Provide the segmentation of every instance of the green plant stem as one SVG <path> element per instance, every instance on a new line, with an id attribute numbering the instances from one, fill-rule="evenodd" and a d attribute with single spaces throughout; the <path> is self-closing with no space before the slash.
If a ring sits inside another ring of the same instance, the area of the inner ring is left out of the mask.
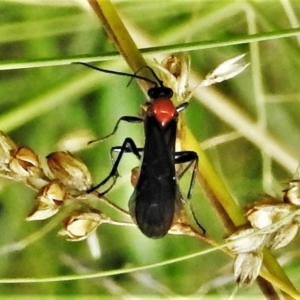
<path id="1" fill-rule="evenodd" d="M 122 269 L 114 270 L 103 271 L 95 273 L 70 275 L 50 277 L 46 278 L 8 278 L 0 279 L 0 284 L 7 283 L 35 283 L 69 281 L 87 279 L 98 278 L 103 277 L 123 274 L 160 267 L 190 259 L 207 254 L 211 253 L 219 249 L 225 248 L 227 246 L 224 244 L 219 246 L 218 246 L 195 253 L 190 254 L 176 258 L 171 259 L 151 264 L 135 267 L 131 267 Z M 282 283 L 278 278 L 273 276 L 265 271 L 261 271 L 262 277 L 273 283 L 274 281 L 274 285 L 295 299 L 300 299 L 299 294 L 295 290 L 289 286 Z"/>
<path id="2" fill-rule="evenodd" d="M 126 28 L 112 5 L 110 1 L 104 1 L 88 0 L 88 1 L 100 19 L 104 28 L 118 50 L 132 70 L 135 72 L 139 71 L 139 75 L 149 78 L 154 79 L 153 76 L 149 70 L 144 68 L 147 64 L 135 44 L 133 40 L 129 34 Z M 151 87 L 148 82 L 139 80 L 139 84 L 142 88 L 142 89 L 147 91 Z"/>
<path id="3" fill-rule="evenodd" d="M 298 36 L 300 32 L 299 28 L 294 29 L 288 29 L 260 34 L 255 34 L 247 36 L 241 36 L 224 40 L 211 40 L 179 44 L 143 48 L 139 49 L 139 53 L 148 54 L 148 55 L 160 53 L 160 54 L 164 53 L 193 51 L 221 47 L 227 47 L 231 45 L 243 44 L 262 41 Z M 66 65 L 79 60 L 82 62 L 94 62 L 105 61 L 120 58 L 122 52 L 110 52 L 99 55 L 88 55 L 70 56 L 67 58 L 52 58 L 33 60 L 19 61 L 15 60 L 1 61 L 0 66 L 0 70 L 8 70 L 51 66 Z M 132 66 L 132 70 L 137 71 L 139 66 L 144 66 L 144 60 L 137 64 L 135 61 Z M 126 55 L 127 63 L 133 63 L 131 56 L 136 54 L 133 52 Z M 88 0 L 94 4 L 95 0 Z M 147 73 L 147 76 L 151 77 L 153 75 Z M 127 53 L 126 49 L 123 51 Z M 298 59 L 300 63 L 300 57 Z"/>

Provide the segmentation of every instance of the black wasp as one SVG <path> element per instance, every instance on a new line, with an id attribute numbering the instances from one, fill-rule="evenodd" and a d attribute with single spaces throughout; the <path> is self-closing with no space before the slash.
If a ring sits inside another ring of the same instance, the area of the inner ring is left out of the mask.
<path id="1" fill-rule="evenodd" d="M 171 227 L 174 219 L 177 217 L 177 209 L 181 206 L 182 196 L 179 190 L 176 173 L 175 164 L 189 163 L 194 165 L 191 182 L 187 196 L 188 200 L 190 198 L 197 168 L 198 158 L 197 154 L 192 151 L 185 151 L 175 152 L 175 146 L 178 118 L 178 114 L 188 106 L 187 102 L 182 103 L 176 107 L 172 102 L 173 90 L 164 85 L 150 67 L 149 69 L 153 74 L 156 82 L 134 74 L 130 74 L 102 69 L 85 63 L 79 63 L 99 71 L 127 76 L 144 80 L 153 84 L 155 86 L 148 90 L 149 101 L 146 102 L 144 114 L 143 118 L 132 116 L 123 116 L 118 120 L 112 133 L 104 138 L 104 139 L 114 134 L 117 130 L 120 122 L 124 121 L 133 123 L 144 122 L 145 143 L 143 148 L 138 148 L 133 140 L 127 137 L 124 141 L 122 146 L 118 147 L 113 147 L 111 151 L 118 151 L 119 154 L 109 175 L 101 182 L 88 192 L 91 192 L 99 188 L 112 178 L 116 179 L 118 175 L 117 169 L 122 157 L 124 153 L 132 153 L 142 160 L 139 172 L 139 176 L 133 193 L 129 201 L 129 210 L 131 216 L 141 230 L 147 237 L 154 238 L 160 238 L 166 235 Z M 112 186 L 108 189 L 98 196 L 102 196 L 110 190 Z"/>

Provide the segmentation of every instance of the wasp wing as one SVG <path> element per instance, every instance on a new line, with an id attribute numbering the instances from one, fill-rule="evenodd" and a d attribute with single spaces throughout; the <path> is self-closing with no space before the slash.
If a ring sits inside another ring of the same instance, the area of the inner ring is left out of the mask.
<path id="1" fill-rule="evenodd" d="M 148 116 L 145 121 L 145 147 L 138 181 L 133 194 L 130 199 L 129 204 L 129 208 L 131 216 L 136 222 L 141 231 L 147 236 L 153 238 L 163 237 L 171 227 L 174 215 L 177 190 L 177 186 L 174 159 L 176 132 L 177 123 L 176 119 L 172 120 L 167 124 L 163 126 L 156 120 L 154 116 Z"/>

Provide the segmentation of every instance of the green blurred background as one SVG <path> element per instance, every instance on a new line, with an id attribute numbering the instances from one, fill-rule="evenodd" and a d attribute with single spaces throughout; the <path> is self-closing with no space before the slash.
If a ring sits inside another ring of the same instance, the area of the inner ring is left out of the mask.
<path id="1" fill-rule="evenodd" d="M 75 65 L 65 65 L 0 71 L 0 129 L 8 133 L 17 144 L 30 147 L 42 158 L 57 149 L 66 134 L 101 136 L 108 134 L 119 117 L 125 115 L 138 115 L 146 98 L 134 82 L 127 88 L 128 79 L 100 73 Z M 101 251 L 100 257 L 93 256 L 87 241 L 71 243 L 57 236 L 60 224 L 33 243 L 18 251 L 6 247 L 39 231 L 50 221 L 26 222 L 25 219 L 35 204 L 35 193 L 20 183 L 0 179 L 0 278 L 43 277 L 89 273 L 153 263 L 207 249 L 211 246 L 190 237 L 169 235 L 159 240 L 146 239 L 136 228 L 105 225 L 98 227 L 97 236 Z M 192 69 L 202 77 L 226 59 L 248 52 L 246 59 L 252 62 L 252 66 L 235 78 L 214 87 L 221 95 L 227 96 L 229 103 L 240 109 L 239 113 L 247 128 L 247 116 L 262 126 L 293 161 L 298 162 L 300 139 L 299 121 L 300 65 L 299 40 L 295 37 L 261 42 L 258 53 L 247 44 L 218 47 L 190 52 Z M 230 39 L 236 36 L 286 29 L 297 25 L 297 19 L 300 15 L 299 1 L 275 1 L 114 1 L 115 6 L 134 37 L 138 35 L 150 37 L 156 46 L 196 41 Z M 85 1 L 2 1 L 0 3 L 0 68 L 5 61 L 8 67 L 14 63 L 76 57 L 80 60 L 88 55 L 101 55 L 114 50 L 99 22 Z M 236 289 L 232 274 L 232 260 L 218 250 L 207 255 L 162 267 L 135 273 L 104 278 L 65 282 L 22 284 L 0 284 L 0 295 L 99 295 L 126 298 L 144 295 L 159 297 L 192 296 L 229 297 Z M 225 111 L 219 111 L 217 115 L 194 99 L 185 113 L 187 124 L 202 145 L 233 197 L 241 207 L 258 200 L 265 192 L 281 198 L 281 191 L 291 179 L 297 177 L 297 164 L 273 161 L 268 142 L 255 145 L 225 121 L 228 117 Z M 116 135 L 102 144 L 83 149 L 76 153 L 88 166 L 96 183 L 103 179 L 110 170 L 109 147 L 121 144 L 125 136 L 133 137 L 140 146 L 143 142 L 142 126 L 125 123 Z M 195 213 L 211 238 L 221 241 L 225 233 L 223 226 L 198 186 L 192 196 Z M 122 176 L 108 198 L 126 209 L 132 190 L 129 180 L 131 169 L 139 163 L 128 154 L 119 171 Z M 299 288 L 300 274 L 297 270 L 299 237 L 287 247 L 274 253 L 295 285 Z M 124 70 L 124 59 L 120 58 L 102 65 L 115 70 Z M 237 291 L 235 297 L 261 295 L 255 284 L 251 289 Z M 136 37 L 137 45 L 142 48 L 148 45 Z M 186 192 L 185 179 L 180 188 Z M 260 136 L 261 132 L 258 126 L 255 135 Z M 153 59 L 155 55 L 145 57 Z"/>

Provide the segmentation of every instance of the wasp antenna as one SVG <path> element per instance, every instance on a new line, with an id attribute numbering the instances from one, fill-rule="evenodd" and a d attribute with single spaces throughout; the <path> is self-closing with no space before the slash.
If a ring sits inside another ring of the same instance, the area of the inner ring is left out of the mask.
<path id="1" fill-rule="evenodd" d="M 143 68 L 145 68 L 149 70 L 157 81 L 159 83 L 160 87 L 164 87 L 163 81 L 159 79 L 159 78 L 152 68 L 148 66 L 145 66 L 143 67 L 136 72 L 138 72 Z M 156 85 L 157 87 L 157 84 Z"/>
<path id="2" fill-rule="evenodd" d="M 154 72 L 151 68 L 147 66 L 144 66 L 140 68 L 134 73 L 134 76 L 138 76 L 140 75 L 136 75 L 143 69 L 146 68 L 151 70 L 151 72 L 156 80 L 158 81 L 158 83 L 151 80 L 146 80 L 154 84 L 155 87 L 159 86 L 157 85 L 163 86 L 163 85 L 162 81 L 160 81 L 156 74 Z M 134 77 L 132 77 L 128 83 L 127 85 L 128 87 L 131 83 Z"/>
<path id="3" fill-rule="evenodd" d="M 116 71 L 100 68 L 93 65 L 87 64 L 89 63 L 79 62 L 72 62 L 72 64 L 78 64 L 83 65 L 92 69 L 102 72 L 112 74 L 120 75 L 143 80 L 153 84 L 153 85 L 157 86 L 157 84 L 156 82 L 149 79 L 145 77 L 134 74 L 127 73 L 123 72 Z M 157 76 L 154 77 L 157 78 Z M 154 74 L 155 76 L 155 73 Z"/>

